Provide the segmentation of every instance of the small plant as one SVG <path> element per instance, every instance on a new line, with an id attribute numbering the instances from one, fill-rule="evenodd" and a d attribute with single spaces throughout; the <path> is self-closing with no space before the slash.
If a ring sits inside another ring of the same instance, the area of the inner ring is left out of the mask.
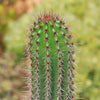
<path id="1" fill-rule="evenodd" d="M 68 26 L 66 27 L 64 20 L 59 17 L 59 16 L 52 13 L 52 12 L 50 13 L 45 13 L 40 16 L 39 16 L 37 20 L 33 22 L 33 24 L 29 31 L 29 36 L 28 49 L 27 54 L 28 52 L 28 58 L 30 71 L 29 72 L 29 79 L 28 83 L 29 89 L 29 95 L 28 100 L 73 100 L 74 98 L 73 93 L 74 89 L 73 85 L 74 85 L 73 77 L 74 78 L 73 70 L 75 69 L 73 65 L 73 63 L 76 61 L 73 59 L 74 49 L 74 44 L 72 41 L 72 34 L 71 34 Z"/>

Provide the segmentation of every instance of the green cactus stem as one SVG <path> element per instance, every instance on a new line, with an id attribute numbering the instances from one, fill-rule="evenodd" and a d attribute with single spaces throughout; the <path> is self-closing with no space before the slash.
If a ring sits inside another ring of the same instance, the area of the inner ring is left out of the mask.
<path id="1" fill-rule="evenodd" d="M 73 100 L 74 98 L 73 94 L 74 92 L 74 86 L 73 88 L 74 82 L 73 80 L 74 76 L 73 71 L 75 68 L 74 69 L 74 64 L 75 60 L 73 59 L 74 49 L 74 44 L 72 41 L 72 34 L 71 34 L 68 26 L 66 26 L 64 20 L 63 20 L 58 16 L 52 13 L 45 13 L 40 16 L 39 16 L 37 20 L 33 22 L 33 24 L 29 30 L 29 34 L 28 53 L 28 59 L 30 62 L 30 74 L 29 76 L 30 82 L 28 82 L 28 84 L 30 88 L 30 94 L 28 100 Z"/>

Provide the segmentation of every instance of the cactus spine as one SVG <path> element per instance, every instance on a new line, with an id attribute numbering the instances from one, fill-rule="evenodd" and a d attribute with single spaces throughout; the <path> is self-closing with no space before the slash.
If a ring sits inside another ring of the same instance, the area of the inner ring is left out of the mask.
<path id="1" fill-rule="evenodd" d="M 28 82 L 28 85 L 30 89 L 30 94 L 28 100 L 73 100 L 74 96 L 73 95 L 74 88 L 73 87 L 74 84 L 73 80 L 74 76 L 73 72 L 74 68 L 73 64 L 74 62 L 73 56 L 74 52 L 74 45 L 71 38 L 72 38 L 72 34 L 70 34 L 69 27 L 65 27 L 65 25 L 64 21 L 57 16 L 52 13 L 45 13 L 40 16 L 39 16 L 37 21 L 34 21 L 34 23 L 30 29 L 29 32 L 28 54 L 28 56 L 30 63 L 30 71 L 31 69 L 29 76 L 30 82 Z"/>

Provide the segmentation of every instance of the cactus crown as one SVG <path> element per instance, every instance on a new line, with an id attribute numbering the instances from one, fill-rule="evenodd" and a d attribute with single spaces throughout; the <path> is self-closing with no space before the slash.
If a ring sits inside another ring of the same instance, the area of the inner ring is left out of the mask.
<path id="1" fill-rule="evenodd" d="M 73 64 L 75 60 L 73 59 L 74 49 L 73 50 L 74 44 L 71 38 L 72 38 L 72 34 L 70 34 L 69 27 L 65 27 L 65 25 L 64 21 L 60 19 L 57 15 L 55 15 L 52 13 L 46 13 L 40 16 L 39 16 L 37 21 L 34 21 L 34 23 L 32 27 L 30 28 L 29 33 L 28 53 L 28 59 L 30 62 L 30 71 L 31 69 L 29 76 L 30 82 L 28 82 L 28 85 L 30 89 L 30 92 L 28 100 L 71 100 L 74 98 L 73 93 L 74 90 L 73 85 L 74 84 L 73 80 L 74 76 L 73 72 L 74 68 Z"/>

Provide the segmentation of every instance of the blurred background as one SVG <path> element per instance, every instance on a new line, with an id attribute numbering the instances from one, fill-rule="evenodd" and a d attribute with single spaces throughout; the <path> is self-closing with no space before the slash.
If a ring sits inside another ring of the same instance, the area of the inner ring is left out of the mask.
<path id="1" fill-rule="evenodd" d="M 48 12 L 48 9 L 53 9 L 53 11 L 59 14 L 60 13 L 68 22 L 74 35 L 76 42 L 77 47 L 76 56 L 77 54 L 76 61 L 77 66 L 76 70 L 78 73 L 76 77 L 79 83 L 80 84 L 77 84 L 78 97 L 79 99 L 77 100 L 100 100 L 100 0 L 0 0 L 0 100 L 22 100 L 21 95 L 22 90 L 23 92 L 23 88 L 22 88 L 25 84 L 21 77 L 25 75 L 25 73 L 23 69 L 25 60 L 24 61 L 25 55 L 24 56 L 25 48 L 26 30 L 28 27 L 28 25 L 31 21 L 34 16 L 39 12 L 43 11 L 45 8 Z"/>

